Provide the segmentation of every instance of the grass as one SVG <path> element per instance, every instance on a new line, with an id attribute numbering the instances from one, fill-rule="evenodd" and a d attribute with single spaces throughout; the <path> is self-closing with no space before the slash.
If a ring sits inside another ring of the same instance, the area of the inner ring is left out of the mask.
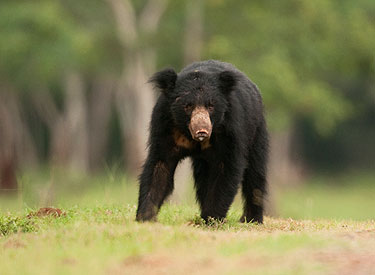
<path id="1" fill-rule="evenodd" d="M 279 190 L 276 200 L 276 207 L 280 216 L 285 218 L 290 217 L 297 219 L 315 219 L 319 218 L 332 219 L 340 219 L 338 220 L 349 219 L 362 220 L 375 219 L 375 202 L 374 198 L 375 190 L 375 177 L 370 175 L 353 175 L 349 176 L 336 178 L 319 177 L 311 179 L 310 181 L 303 185 L 295 187 L 290 187 Z"/>
<path id="2" fill-rule="evenodd" d="M 345 183 L 340 187 L 330 183 L 330 179 L 315 179 L 313 184 L 281 190 L 277 194 L 276 206 L 281 218 L 266 217 L 263 225 L 237 223 L 240 216 L 240 202 L 236 201 L 224 223 L 214 222 L 208 226 L 199 219 L 197 206 L 190 201 L 193 195 L 190 189 L 186 191 L 184 203 L 177 205 L 169 202 L 162 207 L 157 223 L 138 223 L 134 222 L 137 187 L 122 177 L 96 177 L 92 179 L 81 177 L 47 176 L 43 177 L 29 174 L 21 177 L 22 191 L 15 200 L 0 199 L 0 274 L 183 274 L 356 274 L 375 274 L 375 221 L 373 217 L 375 206 L 373 199 L 375 188 L 367 177 L 355 187 Z M 63 211 L 61 216 L 47 215 L 37 215 L 38 207 L 53 205 Z"/>
<path id="3" fill-rule="evenodd" d="M 203 224 L 196 215 L 197 209 L 189 206 L 166 205 L 162 209 L 157 223 L 134 223 L 135 208 L 132 204 L 127 206 L 112 206 L 88 208 L 76 207 L 64 209 L 65 213 L 59 217 L 48 216 L 44 217 L 8 214 L 3 215 L 0 220 L 3 235 L 0 239 L 0 258 L 1 274 L 192 274 L 250 274 L 254 272 L 261 274 L 317 274 L 329 272 L 356 271 L 370 272 L 375 270 L 375 222 L 321 220 L 317 221 L 266 218 L 264 225 L 238 224 L 239 212 L 233 211 L 229 214 L 227 222 L 213 224 L 209 226 Z"/>

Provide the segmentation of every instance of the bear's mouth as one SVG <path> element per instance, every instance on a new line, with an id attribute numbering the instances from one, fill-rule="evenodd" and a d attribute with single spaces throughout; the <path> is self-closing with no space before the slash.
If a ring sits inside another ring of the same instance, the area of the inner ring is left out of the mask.
<path id="1" fill-rule="evenodd" d="M 190 121 L 189 126 L 189 130 L 191 135 L 193 139 L 199 142 L 202 142 L 210 138 L 212 130 L 212 126 L 208 110 L 204 107 L 198 106 L 192 112 Z"/>

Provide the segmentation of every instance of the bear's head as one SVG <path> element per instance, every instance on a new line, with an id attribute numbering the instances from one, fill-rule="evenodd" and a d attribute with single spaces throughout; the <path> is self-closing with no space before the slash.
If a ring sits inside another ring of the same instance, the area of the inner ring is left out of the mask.
<path id="1" fill-rule="evenodd" d="M 215 73 L 196 70 L 196 71 L 178 74 L 172 69 L 165 69 L 155 74 L 150 80 L 156 88 L 160 89 L 168 101 L 173 119 L 176 128 L 187 137 L 199 142 L 203 142 L 210 138 L 213 131 L 223 123 L 225 114 L 229 106 L 229 97 L 236 84 L 237 80 L 236 75 L 231 71 L 226 71 Z"/>

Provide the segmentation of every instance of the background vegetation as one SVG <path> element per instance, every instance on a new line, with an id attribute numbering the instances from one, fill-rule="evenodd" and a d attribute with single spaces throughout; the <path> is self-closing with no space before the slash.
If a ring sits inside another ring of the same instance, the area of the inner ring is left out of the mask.
<path id="1" fill-rule="evenodd" d="M 157 96 L 146 83 L 149 76 L 158 69 L 171 65 L 178 70 L 190 62 L 203 59 L 218 59 L 232 63 L 247 74 L 260 87 L 266 106 L 268 123 L 271 133 L 271 154 L 269 179 L 271 187 L 270 213 L 280 213 L 273 205 L 283 188 L 315 182 L 314 178 L 324 175 L 321 185 L 358 186 L 364 177 L 370 186 L 374 181 L 375 99 L 374 49 L 375 43 L 375 5 L 372 0 L 350 1 L 320 1 L 312 3 L 306 0 L 264 1 L 239 1 L 209 0 L 205 1 L 129 0 L 100 0 L 62 1 L 39 0 L 35 1 L 2 1 L 0 5 L 0 158 L 0 191 L 6 196 L 40 194 L 23 203 L 31 206 L 51 204 L 69 197 L 56 195 L 59 189 L 71 190 L 82 187 L 79 181 L 74 188 L 67 183 L 79 175 L 104 184 L 107 178 L 122 173 L 132 185 L 144 158 L 150 112 Z M 177 176 L 175 201 L 181 201 L 188 189 L 185 183 L 191 181 L 185 164 Z M 40 177 L 27 185 L 23 177 Z"/>
<path id="2" fill-rule="evenodd" d="M 28 1 L 5 1 L 1 3 L 0 18 L 1 140 L 1 166 L 3 170 L 7 164 L 21 169 L 49 164 L 86 172 L 99 171 L 114 164 L 124 167 L 126 172 L 135 175 L 143 157 L 150 111 L 156 96 L 144 82 L 155 70 L 171 65 L 178 70 L 194 60 L 218 59 L 232 63 L 248 74 L 260 88 L 265 101 L 269 126 L 273 135 L 275 159 L 291 165 L 298 164 L 302 170 L 314 173 L 317 169 L 330 172 L 373 168 L 375 128 L 374 123 L 374 86 L 375 6 L 371 0 L 351 1 L 320 1 L 312 3 L 306 0 L 270 1 L 238 1 L 210 0 L 204 1 L 128 0 L 52 1 L 48 0 Z"/>

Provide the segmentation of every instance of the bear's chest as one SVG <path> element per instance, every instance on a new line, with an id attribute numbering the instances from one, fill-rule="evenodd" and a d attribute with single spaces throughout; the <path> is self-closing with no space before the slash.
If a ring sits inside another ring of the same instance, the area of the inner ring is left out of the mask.
<path id="1" fill-rule="evenodd" d="M 202 141 L 204 142 L 199 142 L 192 140 L 188 138 L 178 130 L 174 130 L 173 133 L 173 140 L 175 147 L 176 151 L 183 151 L 193 153 L 201 152 L 206 151 L 212 147 L 210 140 Z"/>

